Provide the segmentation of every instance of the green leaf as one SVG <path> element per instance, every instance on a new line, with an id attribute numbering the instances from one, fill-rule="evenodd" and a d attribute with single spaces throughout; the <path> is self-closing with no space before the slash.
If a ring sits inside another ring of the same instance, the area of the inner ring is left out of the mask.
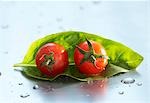
<path id="1" fill-rule="evenodd" d="M 35 56 L 40 47 L 47 43 L 52 42 L 58 43 L 64 46 L 68 52 L 69 56 L 69 61 L 70 63 L 74 63 L 73 55 L 76 45 L 86 40 L 86 38 L 90 40 L 96 41 L 102 44 L 107 52 L 109 59 L 110 57 L 109 64 L 104 72 L 102 77 L 90 77 L 93 79 L 100 79 L 106 77 L 110 77 L 117 74 L 124 72 L 128 72 L 130 70 L 135 70 L 140 63 L 142 62 L 143 58 L 141 55 L 124 45 L 118 42 L 107 39 L 96 35 L 83 32 L 69 31 L 68 32 L 64 32 L 48 35 L 46 37 L 39 39 L 32 43 L 23 60 L 22 63 L 16 65 L 14 66 L 26 67 L 23 69 L 23 73 L 31 77 L 44 80 L 51 80 L 56 79 L 54 78 L 49 78 L 42 75 L 41 74 L 35 66 Z M 70 65 L 66 72 L 57 76 L 56 78 L 61 75 L 63 75 L 68 76 L 81 81 L 85 81 L 89 80 L 89 78 L 85 78 L 85 76 L 77 71 L 77 69 L 73 64 L 71 67 Z"/>
<path id="2" fill-rule="evenodd" d="M 47 77 L 47 76 L 42 74 L 36 67 L 37 66 L 33 67 L 35 66 L 29 67 L 23 67 L 23 69 L 22 73 L 28 76 L 36 79 L 43 80 L 53 81 L 55 79 L 59 78 L 61 76 L 67 76 L 74 79 L 81 81 L 85 81 L 96 80 L 101 80 L 105 78 L 111 77 L 119 73 L 124 73 L 130 71 L 123 68 L 116 66 L 112 64 L 109 64 L 106 68 L 106 70 L 102 72 L 102 75 L 100 76 L 91 77 L 87 77 L 80 73 L 76 67 L 74 66 L 76 65 L 71 65 L 67 68 L 65 72 L 59 75 L 58 75 L 54 78 Z M 24 66 L 27 64 L 22 64 L 20 65 Z"/>

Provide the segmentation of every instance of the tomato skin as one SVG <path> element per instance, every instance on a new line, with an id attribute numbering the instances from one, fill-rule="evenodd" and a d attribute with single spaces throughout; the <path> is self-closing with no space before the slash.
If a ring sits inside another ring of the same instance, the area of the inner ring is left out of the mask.
<path id="1" fill-rule="evenodd" d="M 54 43 L 48 43 L 46 44 L 39 49 L 36 55 L 36 64 L 38 69 L 44 74 L 50 77 L 54 77 L 59 74 L 63 73 L 67 67 L 69 63 L 68 60 L 68 54 L 64 47 L 58 44 Z M 53 53 L 53 57 L 55 62 L 54 63 L 50 69 L 46 66 L 45 65 L 41 65 L 45 60 L 45 55 L 50 55 L 50 53 Z"/>
<path id="2" fill-rule="evenodd" d="M 95 60 L 94 64 L 90 61 L 84 61 L 82 64 L 81 62 L 84 57 L 84 53 L 83 55 L 78 49 L 77 47 L 74 52 L 74 61 L 76 65 L 80 72 L 86 75 L 87 76 L 92 76 L 99 75 L 104 69 L 105 71 L 105 68 L 108 63 L 108 62 L 107 58 L 100 58 L 100 57 Z M 94 41 L 90 41 L 90 42 L 92 45 L 93 49 L 95 53 L 95 54 L 99 55 L 103 55 L 107 56 L 106 52 L 102 45 L 101 44 Z M 89 47 L 87 42 L 82 42 L 84 43 L 81 43 L 77 46 L 84 50 L 88 52 L 89 51 Z"/>

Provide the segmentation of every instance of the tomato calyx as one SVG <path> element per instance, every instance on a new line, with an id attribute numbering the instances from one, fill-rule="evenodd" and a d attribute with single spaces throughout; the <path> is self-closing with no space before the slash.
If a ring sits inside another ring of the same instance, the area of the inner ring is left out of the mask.
<path id="1" fill-rule="evenodd" d="M 52 52 L 50 52 L 49 56 L 48 54 L 44 54 L 44 62 L 41 63 L 41 66 L 45 66 L 50 70 L 55 62 L 54 57 L 54 53 Z"/>
<path id="2" fill-rule="evenodd" d="M 89 51 L 86 51 L 81 48 L 80 47 L 76 45 L 76 46 L 80 53 L 84 55 L 83 59 L 81 60 L 80 65 L 86 61 L 91 61 L 89 62 L 93 63 L 94 66 L 96 67 L 96 66 L 95 62 L 97 58 L 102 58 L 107 59 L 109 58 L 105 55 L 101 55 L 100 53 L 100 55 L 95 53 L 95 52 L 90 41 L 87 39 L 86 38 L 87 45 L 88 43 Z"/>

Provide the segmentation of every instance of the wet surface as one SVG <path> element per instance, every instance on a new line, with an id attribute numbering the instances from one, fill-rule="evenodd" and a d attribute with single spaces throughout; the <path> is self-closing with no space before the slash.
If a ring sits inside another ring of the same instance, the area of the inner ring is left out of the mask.
<path id="1" fill-rule="evenodd" d="M 149 88 L 150 86 L 149 75 L 150 69 L 149 71 L 148 55 L 149 53 L 147 49 L 148 40 L 147 29 L 147 22 L 145 18 L 147 15 L 147 4 L 144 2 L 104 2 L 62 2 L 64 3 L 56 2 L 35 2 L 28 2 L 24 3 L 16 2 L 4 2 L 0 4 L 0 47 L 0 58 L 1 56 L 0 69 L 0 101 L 7 103 L 51 103 L 49 102 L 58 103 L 124 103 L 149 103 Z M 34 79 L 24 77 L 19 71 L 14 71 L 13 64 L 20 62 L 23 58 L 30 44 L 35 40 L 48 34 L 67 30 L 75 30 L 88 32 L 100 34 L 101 33 L 106 34 L 102 36 L 104 36 L 123 43 L 135 50 L 139 53 L 144 56 L 144 60 L 141 64 L 137 69 L 138 70 L 128 73 L 119 75 L 105 80 L 99 81 L 80 82 L 66 77 L 66 78 L 59 79 L 52 82 L 48 81 L 41 81 Z M 128 80 L 124 79 L 128 78 Z M 143 41 L 145 42 L 138 42 Z"/>

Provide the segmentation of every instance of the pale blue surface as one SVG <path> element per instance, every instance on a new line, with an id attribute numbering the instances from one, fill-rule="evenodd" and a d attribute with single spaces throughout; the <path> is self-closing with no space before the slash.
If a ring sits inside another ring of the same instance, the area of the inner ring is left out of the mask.
<path id="1" fill-rule="evenodd" d="M 0 2 L 0 68 L 0 72 L 2 72 L 2 76 L 0 76 L 0 102 L 3 103 L 60 103 L 58 102 L 64 103 L 134 103 L 149 103 L 150 82 L 148 78 L 150 77 L 148 76 L 150 71 L 149 69 L 148 58 L 150 49 L 148 49 L 148 42 L 149 38 L 148 33 L 148 7 L 147 2 L 100 2 L 96 4 L 92 2 Z M 80 88 L 80 85 L 85 83 L 72 83 L 68 84 L 64 83 L 50 83 L 46 82 L 29 80 L 23 76 L 18 72 L 14 71 L 12 65 L 22 60 L 30 44 L 35 40 L 48 34 L 58 32 L 66 30 L 75 30 L 88 32 L 100 34 L 111 39 L 119 41 L 127 45 L 141 54 L 145 58 L 142 64 L 138 68 L 137 73 L 129 73 L 112 78 L 108 80 L 107 86 L 104 94 L 100 93 L 103 91 L 100 88 L 92 87 L 97 89 L 97 94 L 94 90 Z M 120 80 L 126 77 L 131 77 L 136 79 L 136 83 L 132 84 L 130 88 L 129 85 L 123 85 Z M 19 94 L 24 94 L 29 92 L 30 96 L 26 98 L 20 98 Z M 37 90 L 33 90 L 32 88 L 34 84 L 39 84 L 40 88 Z M 47 92 L 48 86 L 52 86 L 55 90 L 52 92 Z M 143 85 L 139 87 L 135 84 L 142 81 Z M 118 92 L 123 90 L 125 92 L 123 95 L 119 95 Z M 17 84 L 23 81 L 23 85 L 19 85 Z"/>

